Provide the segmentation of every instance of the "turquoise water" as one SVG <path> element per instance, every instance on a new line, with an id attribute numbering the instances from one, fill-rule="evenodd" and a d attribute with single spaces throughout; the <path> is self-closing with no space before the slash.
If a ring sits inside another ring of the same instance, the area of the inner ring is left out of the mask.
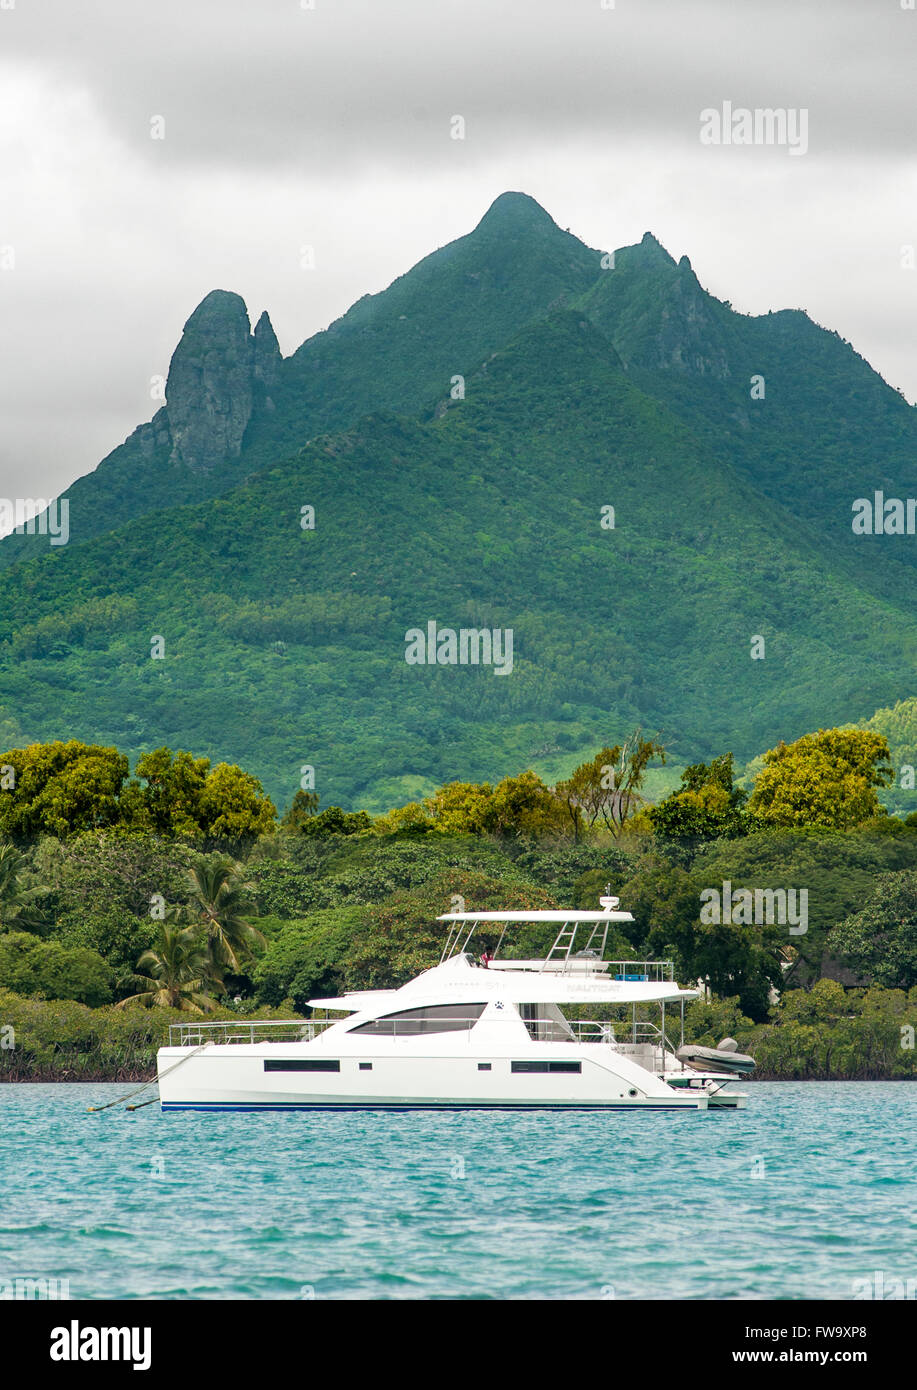
<path id="1" fill-rule="evenodd" d="M 0 1085 L 0 1146 L 4 1177 L 0 1214 L 3 1277 L 67 1278 L 73 1298 L 628 1298 L 632 1297 L 851 1298 L 855 1280 L 883 1270 L 886 1280 L 917 1278 L 914 1150 L 917 1086 L 904 1083 L 748 1084 L 749 1109 L 735 1113 L 361 1113 L 160 1114 L 158 1103 L 137 1112 L 85 1113 L 131 1088 L 105 1085 Z"/>

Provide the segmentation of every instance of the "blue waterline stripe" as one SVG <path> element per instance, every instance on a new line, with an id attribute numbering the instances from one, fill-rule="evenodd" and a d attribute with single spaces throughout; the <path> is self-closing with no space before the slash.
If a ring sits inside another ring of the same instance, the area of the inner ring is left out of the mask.
<path id="1" fill-rule="evenodd" d="M 364 1111 L 379 1110 L 403 1112 L 415 1110 L 565 1110 L 606 1110 L 617 1109 L 634 1111 L 638 1110 L 697 1111 L 699 1107 L 666 1103 L 651 1106 L 630 1104 L 620 1105 L 612 1103 L 603 1104 L 525 1103 L 509 1104 L 489 1103 L 441 1103 L 390 1104 L 382 1102 L 371 1104 L 352 1103 L 344 1104 L 333 1104 L 306 1102 L 277 1103 L 271 1102 L 237 1103 L 229 1102 L 208 1103 L 161 1103 L 162 1111 L 267 1111 L 307 1110 L 338 1111 Z"/>

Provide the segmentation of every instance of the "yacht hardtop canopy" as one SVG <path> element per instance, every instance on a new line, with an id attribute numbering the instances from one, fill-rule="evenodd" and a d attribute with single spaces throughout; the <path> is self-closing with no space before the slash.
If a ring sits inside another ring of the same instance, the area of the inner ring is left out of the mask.
<path id="1" fill-rule="evenodd" d="M 625 911 L 603 910 L 582 911 L 578 910 L 520 910 L 518 911 L 472 912 L 450 913 L 441 915 L 435 920 L 445 922 L 492 922 L 563 923 L 567 922 L 576 923 L 615 921 L 634 921 L 632 914 Z"/>
<path id="2" fill-rule="evenodd" d="M 535 910 L 466 911 L 442 914 L 436 921 L 448 923 L 448 932 L 441 956 L 441 963 L 458 953 L 466 953 L 475 934 L 491 925 L 500 927 L 499 940 L 492 955 L 498 956 L 508 929 L 523 926 L 551 926 L 554 939 L 541 968 L 547 969 L 561 959 L 567 963 L 572 955 L 579 959 L 585 956 L 602 960 L 612 924 L 634 921 L 630 912 L 617 911 L 618 899 L 610 896 L 600 900 L 601 910 L 573 910 L 569 909 Z M 578 937 L 580 950 L 573 950 Z"/>

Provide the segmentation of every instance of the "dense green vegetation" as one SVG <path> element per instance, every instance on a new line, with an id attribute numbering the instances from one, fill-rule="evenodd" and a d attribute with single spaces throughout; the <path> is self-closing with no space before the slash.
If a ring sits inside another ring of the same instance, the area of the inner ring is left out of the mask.
<path id="1" fill-rule="evenodd" d="M 895 814 L 917 811 L 917 697 L 897 701 L 893 708 L 879 709 L 863 726 L 885 738 L 889 746 L 892 766 L 895 770 L 894 782 L 883 794 L 883 800 Z"/>
<path id="2" fill-rule="evenodd" d="M 689 1009 L 689 1032 L 706 1043 L 730 1032 L 757 1054 L 763 1075 L 912 1075 L 917 977 L 917 698 L 912 694 L 914 537 L 853 535 L 850 510 L 857 496 L 906 496 L 917 439 L 917 415 L 849 346 L 798 311 L 744 317 L 704 292 L 685 257 L 677 265 L 650 235 L 608 260 L 564 232 L 526 196 L 500 197 L 480 224 L 281 360 L 268 320 L 253 334 L 239 296 L 217 290 L 192 315 L 172 363 L 165 407 L 70 492 L 70 543 L 51 549 L 39 534 L 0 542 L 0 770 L 0 1075 L 145 1075 L 170 1018 L 296 1013 L 344 988 L 397 984 L 438 956 L 437 917 L 458 895 L 477 906 L 592 906 L 608 882 L 635 914 L 613 945 L 621 957 L 670 956 L 683 983 L 703 981 L 712 996 Z M 512 666 L 407 660 L 407 633 L 439 628 L 512 631 Z M 221 464 L 205 446 L 238 415 L 240 431 Z"/>
<path id="3" fill-rule="evenodd" d="M 728 1031 L 756 1055 L 763 1076 L 916 1076 L 910 1028 L 917 1026 L 917 819 L 885 816 L 875 798 L 889 750 L 873 731 L 818 731 L 766 758 L 751 796 L 736 786 L 729 754 L 686 768 L 678 788 L 653 805 L 643 798 L 652 758 L 664 753 L 636 735 L 590 758 L 553 788 L 529 770 L 494 785 L 455 782 L 380 817 L 347 813 L 300 792 L 280 823 L 255 778 L 228 764 L 218 784 L 238 812 L 240 788 L 248 811 L 235 838 L 212 835 L 227 813 L 215 793 L 204 797 L 210 769 L 191 754 L 158 749 L 133 770 L 118 751 L 71 743 L 8 751 L 0 761 L 23 772 L 0 803 L 8 827 L 36 824 L 51 813 L 54 831 L 0 841 L 0 1074 L 6 1078 L 146 1076 L 170 1020 L 205 1013 L 216 1018 L 305 1015 L 311 999 L 331 998 L 348 989 L 397 986 L 438 959 L 443 937 L 435 919 L 461 899 L 474 908 L 592 907 L 609 884 L 635 919 L 619 925 L 609 951 L 621 959 L 669 958 L 682 984 L 704 982 L 708 996 L 688 1009 L 688 1036 L 714 1045 Z M 806 930 L 793 934 L 793 917 L 707 915 L 704 896 L 728 892 L 737 901 L 743 892 L 806 892 Z M 503 950 L 524 957 L 549 946 L 536 926 L 518 930 Z M 818 775 L 827 746 L 842 751 L 852 772 L 826 783 Z M 91 796 L 81 794 L 77 768 L 90 780 Z"/>
<path id="4" fill-rule="evenodd" d="M 638 723 L 669 747 L 671 774 L 731 749 L 740 766 L 774 744 L 826 723 L 859 722 L 909 696 L 917 623 L 910 608 L 914 538 L 852 535 L 851 502 L 877 488 L 902 496 L 917 441 L 916 413 L 847 345 L 797 312 L 745 317 L 703 292 L 686 260 L 676 264 L 652 238 L 618 253 L 612 270 L 523 195 L 506 195 L 471 235 L 433 255 L 279 364 L 269 400 L 259 398 L 236 457 L 209 471 L 172 462 L 166 418 L 72 490 L 71 543 L 50 551 L 42 537 L 11 537 L 0 548 L 0 742 L 19 746 L 68 734 L 136 758 L 166 743 L 253 768 L 277 806 L 287 806 L 310 766 L 323 803 L 376 812 L 425 795 L 457 775 L 493 782 L 528 766 L 552 784 Z M 513 630 L 513 673 L 500 678 L 486 666 L 406 665 L 405 632 L 428 623 Z M 895 809 L 914 809 L 903 781 L 895 763 Z M 751 375 L 764 376 L 765 398 L 750 398 Z M 302 507 L 315 507 L 315 529 L 302 529 Z M 910 727 L 894 749 L 915 746 Z"/>

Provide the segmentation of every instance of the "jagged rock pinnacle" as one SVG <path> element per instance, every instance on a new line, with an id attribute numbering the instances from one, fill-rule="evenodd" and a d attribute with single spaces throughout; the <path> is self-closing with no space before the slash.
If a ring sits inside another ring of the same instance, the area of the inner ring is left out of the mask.
<path id="1" fill-rule="evenodd" d="M 166 406 L 172 442 L 171 462 L 180 462 L 195 470 L 209 470 L 240 454 L 242 439 L 252 411 L 255 349 L 245 303 L 239 295 L 218 289 L 207 295 L 186 323 L 181 340 L 172 357 L 166 389 Z"/>
<path id="2" fill-rule="evenodd" d="M 263 384 L 265 391 L 269 393 L 275 383 L 282 358 L 277 338 L 266 309 L 261 315 L 254 329 L 253 338 L 254 345 L 253 368 L 255 379 Z"/>

